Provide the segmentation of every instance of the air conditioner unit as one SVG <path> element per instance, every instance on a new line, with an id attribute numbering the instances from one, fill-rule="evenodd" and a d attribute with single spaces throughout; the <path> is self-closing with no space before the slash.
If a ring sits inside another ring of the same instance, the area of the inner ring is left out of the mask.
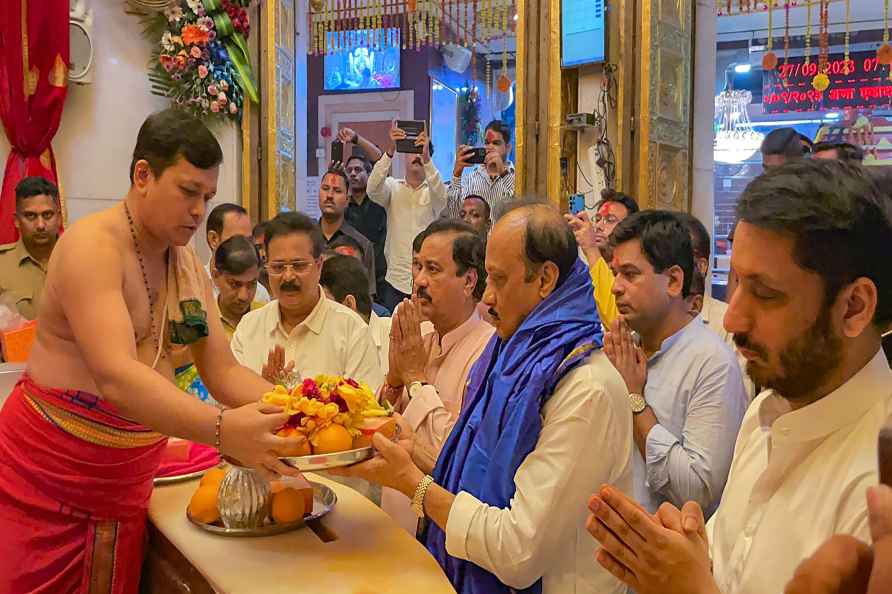
<path id="1" fill-rule="evenodd" d="M 469 49 L 453 44 L 445 44 L 441 50 L 442 55 L 445 63 L 448 68 L 458 73 L 464 73 L 470 64 L 472 53 Z"/>
<path id="2" fill-rule="evenodd" d="M 91 10 L 87 9 L 83 0 L 72 0 L 70 5 L 69 18 L 70 50 L 68 75 L 71 82 L 81 84 L 90 84 L 93 79 L 92 70 L 94 58 L 94 46 L 92 34 L 93 16 Z"/>

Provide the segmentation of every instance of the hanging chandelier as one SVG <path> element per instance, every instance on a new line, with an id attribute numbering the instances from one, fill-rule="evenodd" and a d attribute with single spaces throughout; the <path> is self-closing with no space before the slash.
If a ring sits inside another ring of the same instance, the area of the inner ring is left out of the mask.
<path id="1" fill-rule="evenodd" d="M 764 135 L 753 130 L 747 109 L 752 100 L 752 93 L 747 90 L 726 89 L 715 97 L 715 124 L 714 161 L 732 164 L 740 163 L 752 157 L 754 153 L 760 149 Z"/>

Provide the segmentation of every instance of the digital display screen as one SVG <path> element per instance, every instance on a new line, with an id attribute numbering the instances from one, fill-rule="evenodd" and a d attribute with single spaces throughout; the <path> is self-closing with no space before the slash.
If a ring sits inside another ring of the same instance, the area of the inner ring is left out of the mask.
<path id="1" fill-rule="evenodd" d="M 561 27 L 561 47 L 562 67 L 567 68 L 588 64 L 604 62 L 606 58 L 606 48 L 604 0 L 562 0 Z"/>
<path id="2" fill-rule="evenodd" d="M 811 83 L 819 68 L 817 56 L 812 56 L 808 64 L 803 57 L 792 58 L 786 63 L 781 59 L 774 71 L 763 71 L 763 109 L 765 113 L 778 113 L 802 111 L 819 111 L 849 107 L 866 109 L 887 108 L 892 106 L 892 83 L 889 79 L 887 67 L 879 64 L 875 52 L 851 53 L 847 61 L 843 55 L 829 55 L 826 73 L 831 84 L 823 91 L 815 90 Z"/>
<path id="3" fill-rule="evenodd" d="M 331 32 L 328 46 L 341 48 L 324 56 L 324 91 L 361 91 L 400 88 L 400 38 L 398 28 L 382 31 L 357 30 L 353 31 Z"/>

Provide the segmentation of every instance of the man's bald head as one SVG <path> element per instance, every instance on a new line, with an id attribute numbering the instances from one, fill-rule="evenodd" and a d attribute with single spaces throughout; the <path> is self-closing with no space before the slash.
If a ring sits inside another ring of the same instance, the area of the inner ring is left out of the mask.
<path id="1" fill-rule="evenodd" d="M 531 277 L 545 262 L 551 262 L 559 269 L 558 287 L 569 274 L 578 256 L 578 247 L 574 234 L 557 208 L 547 203 L 531 200 L 513 202 L 503 210 L 493 231 L 501 225 L 522 227 L 521 236 L 523 241 L 522 252 L 527 270 L 527 278 Z"/>
<path id="2" fill-rule="evenodd" d="M 504 340 L 510 338 L 532 311 L 558 288 L 569 275 L 578 257 L 578 250 L 574 235 L 558 211 L 550 205 L 524 201 L 514 203 L 503 212 L 492 231 L 487 245 L 486 266 L 488 277 L 483 303 L 488 307 L 498 334 Z"/>

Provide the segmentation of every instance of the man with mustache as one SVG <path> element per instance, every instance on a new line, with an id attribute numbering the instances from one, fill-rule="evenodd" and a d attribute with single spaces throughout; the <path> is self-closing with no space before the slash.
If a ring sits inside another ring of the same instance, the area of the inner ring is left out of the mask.
<path id="1" fill-rule="evenodd" d="M 440 451 L 459 415 L 470 370 L 494 332 L 494 328 L 482 320 L 476 310 L 486 283 L 484 241 L 469 224 L 452 219 L 438 219 L 425 229 L 417 257 L 420 269 L 414 278 L 414 297 L 400 304 L 392 319 L 390 338 L 388 373 L 382 393 L 402 415 L 415 434 L 414 457 L 428 473 L 433 469 Z M 414 536 L 418 518 L 412 511 L 409 499 L 397 491 L 386 489 L 382 495 L 382 506 Z M 433 324 L 433 331 L 424 333 L 421 326 L 423 318 Z"/>
<path id="2" fill-rule="evenodd" d="M 749 407 L 736 441 L 734 458 L 722 502 L 707 526 L 699 506 L 691 501 L 680 510 L 664 504 L 656 518 L 644 513 L 619 488 L 605 487 L 591 498 L 589 529 L 602 546 L 596 560 L 640 594 L 760 594 L 783 591 L 798 564 L 834 534 L 848 534 L 867 542 L 870 536 L 865 492 L 877 482 L 877 436 L 892 411 L 892 372 L 881 349 L 881 333 L 892 320 L 892 268 L 882 255 L 892 241 L 889 205 L 881 190 L 860 166 L 839 162 L 802 160 L 784 165 L 753 180 L 740 197 L 732 267 L 739 280 L 725 317 L 725 325 L 747 362 L 747 372 L 766 389 Z"/>
<path id="3" fill-rule="evenodd" d="M 675 213 L 648 209 L 624 219 L 611 233 L 612 269 L 615 276 L 613 290 L 620 315 L 605 340 L 605 351 L 625 381 L 633 414 L 633 433 L 638 452 L 634 455 L 635 496 L 650 513 L 654 513 L 666 501 L 680 505 L 689 500 L 697 501 L 709 516 L 719 503 L 730 465 L 735 438 L 748 401 L 738 363 L 731 349 L 697 317 L 691 318 L 687 302 L 695 264 L 689 232 Z M 640 336 L 640 346 L 633 340 L 631 329 Z"/>
<path id="4" fill-rule="evenodd" d="M 369 294 L 374 297 L 376 290 L 375 277 L 375 262 L 373 246 L 365 236 L 345 220 L 349 199 L 347 192 L 348 186 L 347 176 L 342 169 L 335 168 L 327 170 L 320 181 L 319 204 L 321 215 L 319 226 L 326 243 L 329 247 L 341 237 L 348 236 L 354 240 L 360 247 L 359 257 L 365 267 L 369 285 Z"/>
<path id="5" fill-rule="evenodd" d="M 322 257 L 325 241 L 316 224 L 304 214 L 284 211 L 267 223 L 266 236 L 267 268 L 276 300 L 244 315 L 233 336 L 231 345 L 236 358 L 244 365 L 260 373 L 271 382 L 280 382 L 285 375 L 297 370 L 303 377 L 312 377 L 319 374 L 342 375 L 364 382 L 376 390 L 383 381 L 376 350 L 371 342 L 366 322 L 352 310 L 326 297 L 319 284 L 322 266 Z"/>
<path id="6" fill-rule="evenodd" d="M 561 215 L 551 205 L 518 203 L 495 224 L 487 246 L 486 261 L 487 282 L 482 301 L 492 310 L 497 329 L 470 373 L 460 416 L 444 445 L 432 474 L 426 475 L 423 461 L 417 459 L 414 437 L 408 424 L 398 445 L 377 434 L 372 442 L 380 454 L 367 462 L 337 472 L 359 476 L 397 490 L 410 499 L 417 516 L 429 519 L 422 538 L 459 594 L 524 592 L 595 594 L 617 594 L 625 588 L 590 560 L 595 547 L 585 533 L 585 509 L 573 507 L 585 500 L 587 488 L 615 480 L 630 486 L 631 418 L 623 383 L 600 348 L 601 334 L 587 269 L 579 258 L 577 243 Z M 429 253 L 426 239 L 422 251 Z"/>
<path id="7" fill-rule="evenodd" d="M 602 200 L 597 204 L 594 226 L 586 211 L 577 215 L 565 214 L 565 218 L 574 232 L 576 239 L 588 262 L 597 308 L 602 322 L 608 329 L 618 315 L 615 299 L 612 290 L 614 278 L 609 266 L 610 255 L 609 236 L 619 223 L 639 210 L 637 203 L 633 198 L 622 193 L 607 188 L 601 192 Z"/>
<path id="8" fill-rule="evenodd" d="M 446 188 L 432 160 L 433 148 L 426 131 L 421 133 L 414 144 L 422 150 L 421 154 L 405 153 L 406 179 L 401 180 L 390 177 L 389 173 L 396 150 L 396 140 L 406 139 L 406 132 L 396 127 L 395 121 L 390 131 L 391 144 L 387 151 L 376 163 L 369 178 L 367 188 L 369 197 L 386 209 L 388 221 L 386 245 L 387 272 L 383 288 L 377 296 L 378 302 L 393 311 L 400 302 L 410 296 L 412 289 L 412 269 L 411 250 L 413 238 L 439 216 L 445 207 L 447 199 Z"/>
<path id="9" fill-rule="evenodd" d="M 21 237 L 16 243 L 0 246 L 0 298 L 17 308 L 19 314 L 28 319 L 35 319 L 40 305 L 46 279 L 47 265 L 58 238 L 62 220 L 57 186 L 42 177 L 33 176 L 24 178 L 16 187 L 16 207 L 14 224 Z"/>

